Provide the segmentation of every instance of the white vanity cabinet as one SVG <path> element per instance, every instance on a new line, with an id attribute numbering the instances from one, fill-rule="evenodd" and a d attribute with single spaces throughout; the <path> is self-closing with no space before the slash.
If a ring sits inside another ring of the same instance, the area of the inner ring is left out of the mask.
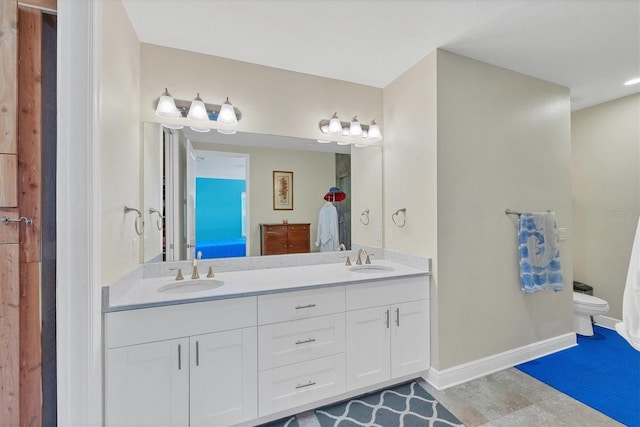
<path id="1" fill-rule="evenodd" d="M 298 291 L 259 296 L 258 300 L 259 404 L 259 415 L 263 416 L 310 403 L 341 394 L 345 389 L 345 321 L 344 317 L 345 301 L 345 286 L 334 286 L 308 290 Z"/>
<path id="2" fill-rule="evenodd" d="M 105 373 L 105 426 L 223 426 L 257 418 L 257 333 L 256 296 L 223 300 L 105 313 L 106 368 Z"/>
<path id="3" fill-rule="evenodd" d="M 418 374 L 428 369 L 430 364 L 429 347 L 429 291 L 427 279 L 418 277 L 373 282 L 353 285 L 346 288 L 346 390 L 353 390 L 413 374 Z"/>

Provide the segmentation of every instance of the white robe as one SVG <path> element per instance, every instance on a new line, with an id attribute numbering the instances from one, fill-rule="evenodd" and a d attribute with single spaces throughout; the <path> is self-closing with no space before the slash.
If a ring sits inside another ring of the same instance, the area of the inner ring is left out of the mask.
<path id="1" fill-rule="evenodd" d="M 315 244 L 320 247 L 321 252 L 337 251 L 339 248 L 339 236 L 337 211 L 334 205 L 327 201 L 320 210 L 318 223 L 317 238 Z"/>
<path id="2" fill-rule="evenodd" d="M 622 322 L 615 325 L 616 329 L 620 335 L 626 339 L 632 347 L 640 352 L 640 219 L 639 221 L 632 250 L 628 273 L 623 298 Z"/>

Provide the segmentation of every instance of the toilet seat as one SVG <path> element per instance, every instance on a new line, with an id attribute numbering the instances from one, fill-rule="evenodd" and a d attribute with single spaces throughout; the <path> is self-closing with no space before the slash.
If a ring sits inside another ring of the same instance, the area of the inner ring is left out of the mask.
<path id="1" fill-rule="evenodd" d="M 591 307 L 595 309 L 608 307 L 607 301 L 591 295 L 579 293 L 577 292 L 573 292 L 573 300 L 574 304 L 583 306 L 587 307 Z"/>

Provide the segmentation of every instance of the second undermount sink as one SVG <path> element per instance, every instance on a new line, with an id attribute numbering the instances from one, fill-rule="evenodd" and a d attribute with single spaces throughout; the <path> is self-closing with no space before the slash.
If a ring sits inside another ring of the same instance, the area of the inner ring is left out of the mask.
<path id="1" fill-rule="evenodd" d="M 157 292 L 164 293 L 169 293 L 173 294 L 186 293 L 205 291 L 220 287 L 224 285 L 224 281 L 213 279 L 201 279 L 199 280 L 176 281 L 166 285 L 164 285 L 157 289 Z"/>
<path id="2" fill-rule="evenodd" d="M 365 264 L 361 265 L 356 265 L 348 269 L 351 271 L 363 273 L 380 273 L 386 271 L 393 271 L 395 268 L 388 266 L 384 265 L 372 264 Z"/>

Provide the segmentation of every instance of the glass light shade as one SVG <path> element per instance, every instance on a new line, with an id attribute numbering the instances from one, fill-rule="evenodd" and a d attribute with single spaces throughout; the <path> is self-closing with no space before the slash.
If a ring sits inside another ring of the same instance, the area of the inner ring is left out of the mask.
<path id="1" fill-rule="evenodd" d="M 320 143 L 325 144 L 333 142 L 331 140 L 317 139 L 317 142 Z"/>
<path id="2" fill-rule="evenodd" d="M 350 132 L 349 128 L 344 128 L 342 131 L 342 136 L 349 136 L 349 130 Z"/>
<path id="3" fill-rule="evenodd" d="M 198 93 L 196 98 L 192 101 L 187 117 L 192 120 L 204 121 L 208 121 L 209 117 L 204 103 L 202 99 L 200 98 Z"/>
<path id="4" fill-rule="evenodd" d="M 163 126 L 169 129 L 177 129 L 175 130 L 183 129 L 184 126 L 182 125 L 172 124 L 162 123 Z"/>
<path id="5" fill-rule="evenodd" d="M 235 134 L 237 132 L 236 130 L 222 129 L 217 129 L 217 132 L 222 134 L 229 135 Z"/>
<path id="6" fill-rule="evenodd" d="M 348 142 L 344 142 L 338 141 L 337 144 L 340 145 L 349 145 L 352 143 Z"/>
<path id="7" fill-rule="evenodd" d="M 638 84 L 640 83 L 640 78 L 633 78 L 635 79 L 631 79 L 625 82 L 624 85 L 628 86 Z"/>
<path id="8" fill-rule="evenodd" d="M 204 133 L 209 132 L 212 130 L 209 128 L 203 128 L 190 126 L 190 129 L 196 132 Z"/>
<path id="9" fill-rule="evenodd" d="M 321 132 L 325 134 L 327 134 L 329 131 L 329 126 L 330 125 L 326 124 L 320 127 Z"/>
<path id="10" fill-rule="evenodd" d="M 351 122 L 349 129 L 349 136 L 355 137 L 363 135 L 362 134 L 362 129 L 360 124 L 358 120 L 357 121 L 357 116 L 354 116 L 353 120 Z"/>
<path id="11" fill-rule="evenodd" d="M 378 141 L 382 139 L 382 136 L 379 127 L 376 123 L 374 119 L 370 124 L 368 132 L 367 139 L 373 141 Z"/>
<path id="12" fill-rule="evenodd" d="M 357 143 L 353 145 L 356 145 L 354 146 L 360 148 L 364 148 L 369 146 L 369 144 L 363 144 Z"/>
<path id="13" fill-rule="evenodd" d="M 229 101 L 228 96 L 226 100 L 221 106 L 220 112 L 217 119 L 219 123 L 230 125 L 236 125 L 238 122 L 236 114 L 233 106 Z"/>
<path id="14" fill-rule="evenodd" d="M 160 117 L 174 117 L 179 114 L 179 113 L 176 107 L 175 102 L 171 95 L 169 94 L 167 89 L 165 87 L 165 90 L 159 99 L 156 110 L 156 115 Z"/>
<path id="15" fill-rule="evenodd" d="M 331 135 L 338 135 L 342 134 L 342 125 L 338 117 L 337 118 L 337 113 L 334 113 L 329 122 L 328 133 Z"/>

